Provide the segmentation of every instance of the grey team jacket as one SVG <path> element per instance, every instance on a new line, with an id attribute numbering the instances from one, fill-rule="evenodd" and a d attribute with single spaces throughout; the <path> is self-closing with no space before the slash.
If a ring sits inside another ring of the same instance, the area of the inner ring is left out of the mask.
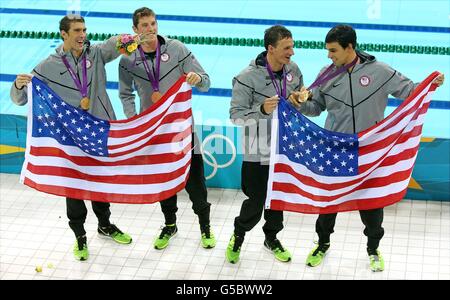
<path id="1" fill-rule="evenodd" d="M 88 96 L 90 100 L 90 107 L 88 112 L 97 117 L 102 119 L 115 120 L 116 117 L 108 95 L 106 91 L 106 84 L 107 80 L 106 75 L 105 64 L 117 58 L 120 54 L 115 48 L 117 37 L 113 37 L 102 43 L 97 43 L 89 47 L 87 58 Z M 61 44 L 54 53 L 40 63 L 33 69 L 32 74 L 43 81 L 61 97 L 64 101 L 75 107 L 79 107 L 81 98 L 81 94 L 78 90 L 61 58 L 64 53 L 63 47 Z M 19 105 L 23 105 L 27 103 L 27 88 L 17 89 L 13 83 L 11 88 L 10 95 L 13 102 Z M 82 61 L 81 57 L 77 59 L 68 51 L 66 56 L 69 63 L 77 73 L 79 78 L 82 79 Z M 88 47 L 85 46 L 82 56 Z"/>
<path id="2" fill-rule="evenodd" d="M 239 73 L 232 81 L 232 95 L 230 111 L 230 119 L 235 124 L 244 126 L 243 131 L 244 161 L 255 162 L 268 163 L 270 156 L 270 145 L 271 121 L 273 113 L 268 115 L 262 113 L 261 108 L 265 99 L 276 95 L 276 91 L 266 68 L 265 57 L 268 53 L 264 52 L 258 55 L 256 59 L 251 61 L 249 66 Z M 287 90 L 286 95 L 288 98 L 292 91 L 297 90 L 303 85 L 303 76 L 297 64 L 291 61 L 288 65 L 285 65 L 287 76 Z M 281 76 L 275 75 L 277 85 L 282 87 L 282 81 Z"/>
<path id="3" fill-rule="evenodd" d="M 392 95 L 398 98 L 404 99 L 411 94 L 416 85 L 412 81 L 386 64 L 376 61 L 375 57 L 363 52 L 356 52 L 360 59 L 360 64 L 355 65 L 351 73 L 345 72 L 316 88 L 313 91 L 312 99 L 302 104 L 299 110 L 304 114 L 310 116 L 318 116 L 322 111 L 327 110 L 328 114 L 325 124 L 325 129 L 343 133 L 357 133 L 362 131 L 381 121 L 384 117 L 384 112 L 387 105 L 388 95 Z"/>
<path id="4" fill-rule="evenodd" d="M 182 74 L 194 72 L 201 76 L 201 82 L 197 87 L 199 91 L 206 92 L 210 86 L 210 81 L 209 77 L 191 52 L 187 49 L 185 45 L 179 41 L 158 35 L 158 39 L 160 43 L 161 51 L 160 73 L 159 84 L 160 91 L 162 95 L 177 81 Z M 145 110 L 153 104 L 150 99 L 153 89 L 146 72 L 139 51 L 136 51 L 129 56 L 123 56 L 120 61 L 119 66 L 119 96 L 122 102 L 125 114 L 128 118 L 136 115 L 135 96 L 134 91 L 136 90 L 140 99 L 140 112 Z M 154 59 L 147 58 L 150 69 L 154 68 Z"/>

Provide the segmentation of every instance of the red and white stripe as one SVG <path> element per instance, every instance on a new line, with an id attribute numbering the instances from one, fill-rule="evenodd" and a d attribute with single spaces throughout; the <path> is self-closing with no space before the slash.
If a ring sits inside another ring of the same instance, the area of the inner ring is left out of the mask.
<path id="1" fill-rule="evenodd" d="M 87 154 L 77 147 L 61 145 L 57 140 L 50 138 L 36 138 L 31 136 L 31 124 L 29 120 L 26 157 L 20 180 L 25 184 L 42 192 L 78 199 L 122 203 L 152 203 L 169 198 L 184 188 L 190 170 L 192 130 L 191 88 L 183 76 L 174 84 L 160 100 L 146 111 L 130 119 L 118 121 L 111 121 L 108 144 L 109 157 L 98 157 Z M 32 99 L 28 99 L 30 110 Z M 32 95 L 31 90 L 27 95 Z"/>
<path id="2" fill-rule="evenodd" d="M 401 200 L 406 192 L 418 151 L 424 118 L 431 100 L 431 96 L 437 87 L 431 83 L 438 74 L 435 72 L 420 84 L 415 90 L 399 107 L 380 123 L 358 134 L 359 147 L 358 160 L 358 174 L 354 176 L 344 176 L 340 177 L 322 176 L 312 172 L 302 165 L 292 162 L 284 155 L 276 154 L 275 150 L 277 138 L 272 139 L 272 151 L 266 208 L 316 214 L 323 214 L 354 210 L 364 210 L 385 207 Z M 278 123 L 275 118 L 272 129 L 272 137 L 278 137 Z"/>

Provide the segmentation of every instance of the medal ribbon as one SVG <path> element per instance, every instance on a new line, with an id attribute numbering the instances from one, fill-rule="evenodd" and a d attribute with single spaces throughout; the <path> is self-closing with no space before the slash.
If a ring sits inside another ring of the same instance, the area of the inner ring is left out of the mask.
<path id="1" fill-rule="evenodd" d="M 358 59 L 357 55 L 354 60 L 350 63 L 339 67 L 334 71 L 331 70 L 335 67 L 333 63 L 307 88 L 307 90 L 311 90 L 311 89 L 320 85 L 336 77 L 337 76 L 355 65 Z"/>
<path id="2" fill-rule="evenodd" d="M 283 80 L 283 88 L 281 92 L 276 82 L 275 76 L 270 65 L 269 64 L 266 57 L 266 68 L 269 74 L 273 85 L 276 91 L 277 95 L 281 98 L 286 98 L 286 79 L 287 75 L 286 74 L 285 67 L 283 64 L 283 76 L 282 74 Z"/>
<path id="3" fill-rule="evenodd" d="M 151 71 L 146 58 L 143 50 L 141 46 L 137 46 L 141 57 L 143 61 L 145 71 L 146 71 L 148 78 L 150 81 L 154 92 L 158 92 L 159 90 L 159 84 L 160 64 L 160 60 L 161 56 L 160 49 L 159 41 L 157 41 L 156 54 L 156 64 L 155 62 L 156 67 L 155 74 Z"/>
<path id="4" fill-rule="evenodd" d="M 61 56 L 62 60 L 66 67 L 70 75 L 82 96 L 83 98 L 88 96 L 87 95 L 87 63 L 86 54 L 83 54 L 82 61 L 82 76 L 83 82 L 81 83 L 74 70 L 67 60 L 66 55 Z"/>

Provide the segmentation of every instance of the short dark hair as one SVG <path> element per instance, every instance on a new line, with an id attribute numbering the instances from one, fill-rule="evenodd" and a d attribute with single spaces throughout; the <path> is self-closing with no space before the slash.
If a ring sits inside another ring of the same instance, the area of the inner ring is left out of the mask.
<path id="1" fill-rule="evenodd" d="M 274 48 L 278 42 L 279 41 L 286 38 L 292 38 L 292 34 L 288 29 L 281 25 L 275 25 L 265 30 L 264 39 L 264 46 L 267 51 L 269 45 L 272 45 Z"/>
<path id="2" fill-rule="evenodd" d="M 70 28 L 72 23 L 78 22 L 85 23 L 85 21 L 83 17 L 79 15 L 71 14 L 65 16 L 60 20 L 59 25 L 59 30 L 62 31 L 69 32 Z"/>
<path id="3" fill-rule="evenodd" d="M 355 30 L 349 25 L 341 24 L 339 24 L 332 28 L 327 34 L 325 39 L 325 43 L 339 42 L 340 47 L 341 45 L 344 49 L 347 48 L 349 44 L 352 44 L 354 50 L 355 48 L 356 50 L 356 41 L 357 39 Z"/>
<path id="4" fill-rule="evenodd" d="M 142 7 L 140 8 L 139 8 L 134 12 L 132 17 L 134 26 L 137 27 L 139 20 L 141 17 L 152 16 L 156 16 L 155 12 L 153 10 L 146 7 Z"/>

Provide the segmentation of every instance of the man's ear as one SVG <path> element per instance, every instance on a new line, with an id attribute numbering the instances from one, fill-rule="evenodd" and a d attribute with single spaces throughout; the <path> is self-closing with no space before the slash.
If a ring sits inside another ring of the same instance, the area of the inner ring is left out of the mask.
<path id="1" fill-rule="evenodd" d="M 63 30 L 62 31 L 61 29 L 60 34 L 64 41 L 66 39 L 68 34 L 66 34 L 68 33 Z"/>

